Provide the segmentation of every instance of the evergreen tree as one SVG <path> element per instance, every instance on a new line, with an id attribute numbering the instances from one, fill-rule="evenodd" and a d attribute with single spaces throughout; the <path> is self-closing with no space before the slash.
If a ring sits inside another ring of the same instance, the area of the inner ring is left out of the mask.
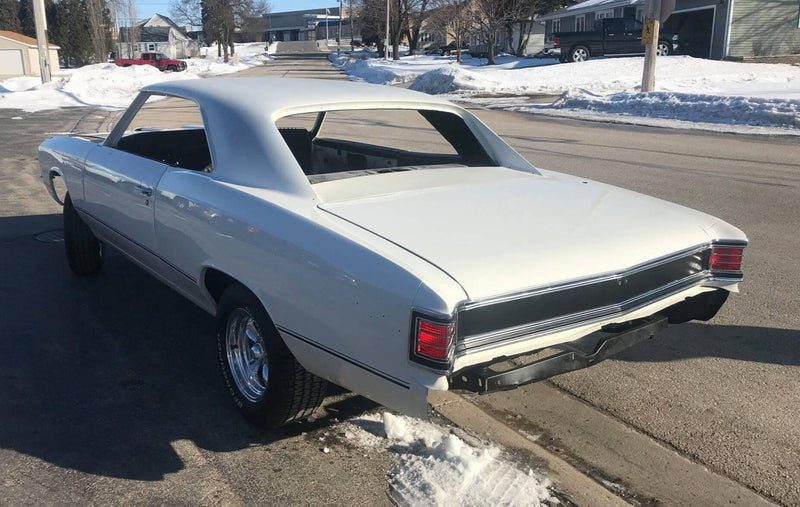
<path id="1" fill-rule="evenodd" d="M 80 66 L 92 62 L 94 50 L 90 35 L 87 10 L 84 0 L 61 0 L 54 4 L 54 15 L 52 20 L 48 19 L 48 31 L 52 42 L 61 47 L 61 56 L 66 66 Z"/>
<path id="2" fill-rule="evenodd" d="M 32 0 L 20 0 L 19 5 L 19 19 L 21 26 L 21 33 L 31 37 L 35 37 L 35 19 Z"/>
<path id="3" fill-rule="evenodd" d="M 19 9 L 19 5 L 18 0 L 0 0 L 0 30 L 6 30 L 19 33 L 21 31 L 21 27 L 18 13 Z"/>

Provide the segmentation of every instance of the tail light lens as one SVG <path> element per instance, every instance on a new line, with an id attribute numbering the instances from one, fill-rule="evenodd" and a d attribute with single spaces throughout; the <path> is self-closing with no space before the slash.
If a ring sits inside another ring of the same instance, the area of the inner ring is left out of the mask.
<path id="1" fill-rule="evenodd" d="M 452 366 L 455 343 L 455 325 L 452 319 L 442 319 L 428 316 L 414 311 L 412 322 L 413 326 L 412 330 L 411 349 L 410 359 L 414 362 L 437 370 L 448 371 Z"/>
<path id="2" fill-rule="evenodd" d="M 553 40 L 554 46 L 558 47 L 560 44 L 559 38 L 558 37 L 554 37 Z"/>
<path id="3" fill-rule="evenodd" d="M 712 248 L 709 265 L 712 272 L 718 271 L 731 272 L 741 272 L 744 247 L 732 246 L 714 246 Z"/>

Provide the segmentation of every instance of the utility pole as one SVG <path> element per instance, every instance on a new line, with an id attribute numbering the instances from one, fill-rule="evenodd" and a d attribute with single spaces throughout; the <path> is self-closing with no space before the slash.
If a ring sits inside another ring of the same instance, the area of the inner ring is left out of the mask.
<path id="1" fill-rule="evenodd" d="M 343 15 L 342 17 L 343 0 L 340 0 L 339 13 L 339 22 L 337 42 L 337 57 L 341 56 L 340 55 L 341 45 L 342 27 L 342 23 Z"/>
<path id="2" fill-rule="evenodd" d="M 348 10 L 349 24 L 350 36 L 350 40 L 351 52 L 354 48 L 353 42 L 354 40 L 353 22 L 352 15 L 352 0 L 348 0 L 348 6 L 349 4 Z"/>
<path id="3" fill-rule="evenodd" d="M 35 27 L 41 76 L 42 83 L 47 83 L 51 81 L 51 68 L 49 50 L 46 31 L 47 29 L 46 18 L 43 0 L 33 0 L 35 23 Z"/>
<path id="4" fill-rule="evenodd" d="M 389 60 L 389 52 L 388 48 L 390 33 L 389 27 L 390 19 L 390 0 L 386 0 L 386 24 L 384 45 L 385 49 L 384 50 L 384 56 L 385 60 Z"/>
<path id="5" fill-rule="evenodd" d="M 657 53 L 660 37 L 660 25 L 665 22 L 674 11 L 676 0 L 648 0 L 645 4 L 645 18 L 643 23 L 642 42 L 646 47 L 641 92 L 650 92 L 654 91 L 655 85 L 655 70 Z"/>

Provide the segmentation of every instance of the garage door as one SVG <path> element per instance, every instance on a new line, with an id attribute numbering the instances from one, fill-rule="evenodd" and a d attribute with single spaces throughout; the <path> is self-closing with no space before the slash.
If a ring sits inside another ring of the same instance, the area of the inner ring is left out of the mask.
<path id="1" fill-rule="evenodd" d="M 23 75 L 24 73 L 22 54 L 22 50 L 9 50 L 5 49 L 0 51 L 0 75 Z"/>
<path id="2" fill-rule="evenodd" d="M 678 34 L 682 46 L 681 53 L 698 58 L 710 58 L 713 24 L 715 8 L 708 8 L 699 10 L 677 12 L 670 16 L 664 25 L 664 30 Z"/>

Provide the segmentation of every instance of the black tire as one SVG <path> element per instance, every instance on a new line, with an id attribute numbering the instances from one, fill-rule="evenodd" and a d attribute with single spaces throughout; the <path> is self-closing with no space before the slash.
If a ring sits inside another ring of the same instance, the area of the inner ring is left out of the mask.
<path id="1" fill-rule="evenodd" d="M 569 53 L 569 57 L 568 61 L 573 62 L 580 62 L 589 60 L 590 56 L 589 49 L 585 46 L 579 45 L 572 48 Z"/>
<path id="2" fill-rule="evenodd" d="M 169 65 L 167 68 L 168 71 L 173 71 L 173 72 L 177 70 L 177 67 L 174 65 Z"/>
<path id="3" fill-rule="evenodd" d="M 258 298 L 242 286 L 234 285 L 226 289 L 219 301 L 217 316 L 217 331 L 218 359 L 226 385 L 235 403 L 246 418 L 256 425 L 273 428 L 307 418 L 323 402 L 327 389 L 327 381 L 310 373 L 301 366 L 288 349 Z M 264 381 L 265 390 L 261 396 L 255 399 L 239 386 L 231 366 L 232 349 L 228 336 L 235 325 L 235 318 L 242 315 L 241 310 L 248 314 L 260 335 L 266 355 L 267 377 Z"/>
<path id="4" fill-rule="evenodd" d="M 64 241 L 66 254 L 70 269 L 78 275 L 87 276 L 97 273 L 103 267 L 103 243 L 98 240 L 83 220 L 79 216 L 72 203 L 70 196 L 67 193 L 64 204 L 63 212 Z"/>

